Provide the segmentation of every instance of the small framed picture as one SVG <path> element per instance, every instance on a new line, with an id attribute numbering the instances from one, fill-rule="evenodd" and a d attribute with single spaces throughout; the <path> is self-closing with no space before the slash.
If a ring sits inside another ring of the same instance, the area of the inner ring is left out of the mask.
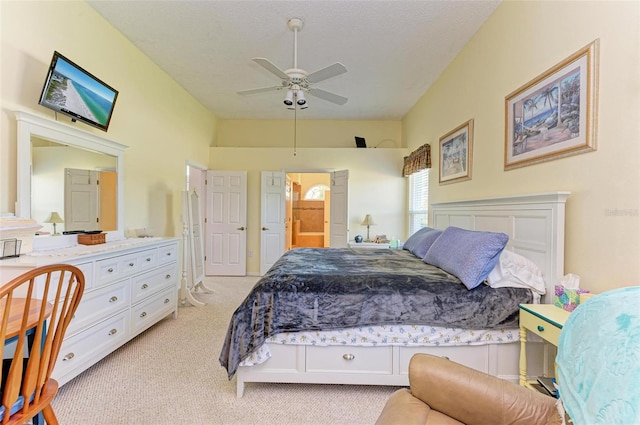
<path id="1" fill-rule="evenodd" d="M 440 184 L 448 184 L 471 179 L 472 158 L 473 146 L 473 118 L 457 127 L 453 130 L 441 137 L 439 143 L 440 148 L 439 157 L 440 174 L 439 179 Z"/>
<path id="2" fill-rule="evenodd" d="M 505 146 L 504 169 L 507 170 L 577 154 L 596 150 L 597 88 L 598 56 L 598 39 L 591 43 L 507 96 L 505 100 Z"/>

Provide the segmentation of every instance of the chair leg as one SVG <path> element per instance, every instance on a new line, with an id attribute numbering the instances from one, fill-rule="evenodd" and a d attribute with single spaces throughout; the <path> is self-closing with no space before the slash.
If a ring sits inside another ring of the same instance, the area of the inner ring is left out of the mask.
<path id="1" fill-rule="evenodd" d="M 59 425 L 57 418 L 50 404 L 43 409 L 42 413 L 44 417 L 45 421 L 47 425 Z"/>

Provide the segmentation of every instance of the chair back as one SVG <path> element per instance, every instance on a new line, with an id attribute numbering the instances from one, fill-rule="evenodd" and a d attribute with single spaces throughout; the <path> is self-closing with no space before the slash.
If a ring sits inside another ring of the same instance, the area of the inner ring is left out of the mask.
<path id="1" fill-rule="evenodd" d="M 80 302 L 83 293 L 85 281 L 83 273 L 77 268 L 71 265 L 57 264 L 34 269 L 12 280 L 0 288 L 0 337 L 4 342 L 0 347 L 0 354 L 2 358 L 2 386 L 0 392 L 0 423 L 9 424 L 13 415 L 19 416 L 23 419 L 28 419 L 38 414 L 42 409 L 43 402 L 48 406 L 50 402 L 43 399 L 52 399 L 57 391 L 57 384 L 51 377 L 66 330 Z M 55 382 L 55 388 L 51 396 L 51 381 Z"/>

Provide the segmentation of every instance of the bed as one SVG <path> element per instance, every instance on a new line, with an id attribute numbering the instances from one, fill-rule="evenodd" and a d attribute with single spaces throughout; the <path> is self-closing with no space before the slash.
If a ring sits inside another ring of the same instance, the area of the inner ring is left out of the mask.
<path id="1" fill-rule="evenodd" d="M 517 304 L 532 301 L 536 295 L 526 288 L 494 287 L 471 282 L 447 264 L 450 254 L 436 258 L 431 252 L 447 252 L 440 249 L 446 238 L 504 235 L 507 250 L 536 263 L 544 277 L 545 294 L 541 301 L 550 301 L 554 284 L 563 275 L 564 249 L 564 210 L 568 192 L 549 193 L 432 204 L 432 227 L 442 231 L 424 260 L 405 250 L 312 249 L 294 250 L 286 254 L 263 277 L 233 315 L 220 358 L 230 377 L 237 376 L 237 397 L 242 396 L 246 382 L 313 383 L 386 385 L 408 385 L 407 365 L 414 353 L 424 352 L 443 356 L 496 376 L 515 381 L 518 377 L 518 352 Z M 467 245 L 466 239 L 458 245 L 463 253 Z M 326 264 L 323 257 L 332 257 Z"/>

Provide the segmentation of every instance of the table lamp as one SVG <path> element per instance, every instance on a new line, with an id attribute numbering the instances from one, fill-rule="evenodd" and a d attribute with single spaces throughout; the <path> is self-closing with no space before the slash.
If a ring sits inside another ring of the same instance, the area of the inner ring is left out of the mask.
<path id="1" fill-rule="evenodd" d="M 53 235 L 54 236 L 60 235 L 60 233 L 57 233 L 56 226 L 56 224 L 63 223 L 64 223 L 63 219 L 62 219 L 58 213 L 59 212 L 51 212 L 49 219 L 44 222 L 48 223 L 52 223 L 54 232 Z"/>
<path id="2" fill-rule="evenodd" d="M 361 224 L 362 225 L 367 227 L 367 237 L 366 242 L 371 242 L 370 237 L 370 232 L 369 234 L 370 227 L 371 225 L 375 225 L 376 224 L 373 220 L 371 215 L 369 214 L 368 213 L 365 217 L 365 218 Z"/>

